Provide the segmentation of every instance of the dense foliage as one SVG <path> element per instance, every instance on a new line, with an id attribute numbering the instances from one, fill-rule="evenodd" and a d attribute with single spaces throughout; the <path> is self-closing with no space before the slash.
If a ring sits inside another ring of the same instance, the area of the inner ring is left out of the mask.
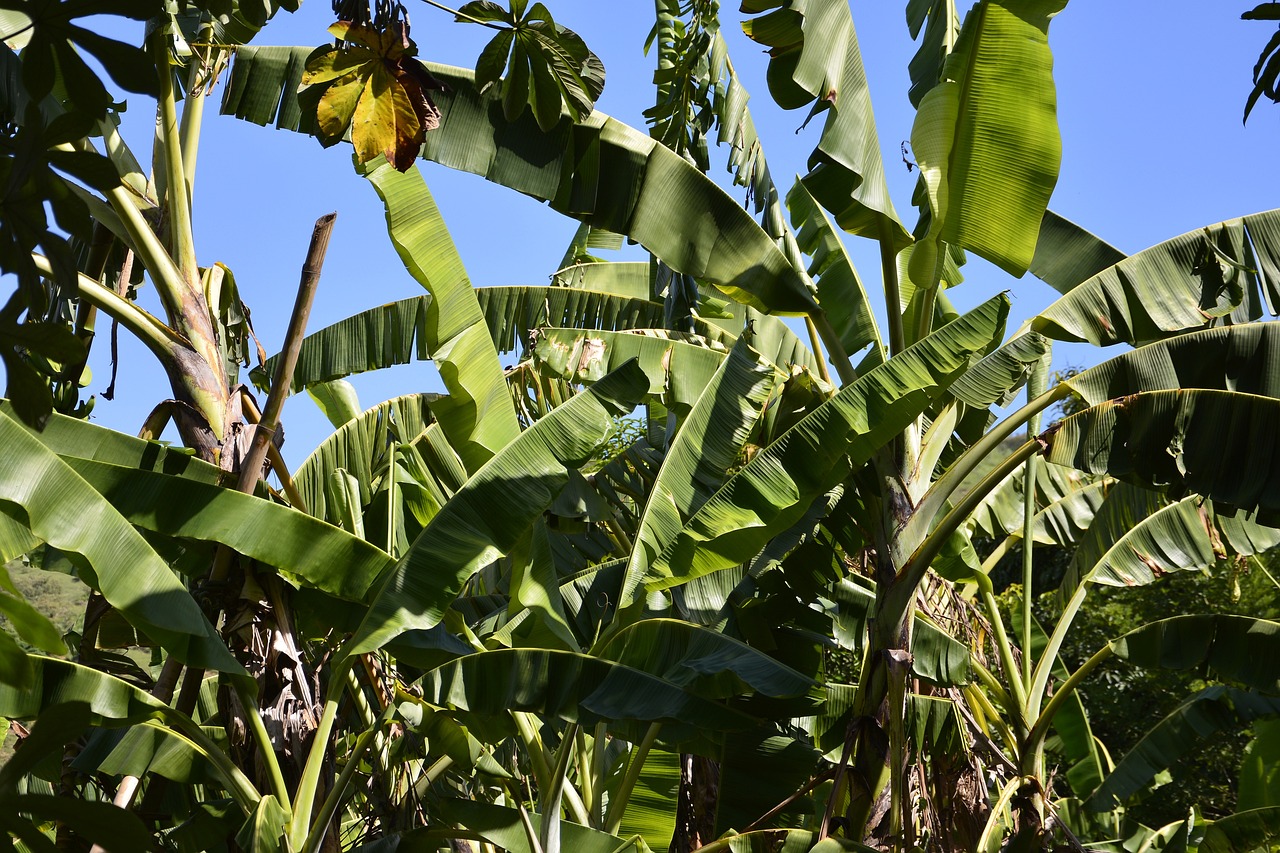
<path id="1" fill-rule="evenodd" d="M 745 0 L 745 34 L 769 49 L 768 94 L 823 121 L 804 173 L 790 188 L 775 185 L 712 0 L 658 0 L 650 48 L 658 64 L 649 136 L 592 109 L 605 73 L 592 51 L 541 3 L 470 1 L 454 17 L 496 31 L 471 72 L 422 61 L 401 4 L 336 2 L 331 45 L 290 47 L 250 45 L 288 1 L 119 2 L 109 12 L 148 22 L 145 46 L 124 45 L 76 24 L 96 3 L 2 0 L 0 266 L 17 284 L 0 316 L 9 401 L 0 404 L 0 559 L 69 567 L 91 589 L 78 634 L 66 635 L 7 581 L 0 604 L 18 639 L 0 633 L 0 709 L 18 740 L 0 775 L 0 847 L 278 851 L 492 849 L 520 851 L 752 850 L 1261 850 L 1280 836 L 1280 781 L 1270 769 L 1280 713 L 1280 621 L 1191 595 L 1165 613 L 1097 593 L 1122 586 L 1147 595 L 1178 575 L 1237 573 L 1279 544 L 1280 325 L 1260 321 L 1280 300 L 1280 210 L 1210 224 L 1130 257 L 1048 210 L 1061 159 L 1048 31 L 1067 0 L 908 1 L 918 213 L 909 228 L 889 197 L 852 15 L 846 0 Z M 317 221 L 283 350 L 251 370 L 250 284 L 200 255 L 190 196 L 208 94 L 222 77 L 222 114 L 353 147 L 358 175 L 382 201 L 394 251 L 425 292 L 305 334 L 333 217 Z M 479 174 L 581 222 L 549 285 L 474 288 L 419 169 L 422 160 Z M 89 424 L 78 391 L 100 313 L 142 340 L 172 385 L 136 439 Z M 1180 789 L 1197 807 L 1174 816 L 1142 803 L 1203 734 L 1253 727 L 1232 813 L 1220 783 Z M 1190 672 L 1181 703 L 1137 733 L 1087 709 L 1093 676 L 1134 680 L 1129 667 Z M 1021 329 L 1006 329 L 1011 297 L 1000 293 L 961 315 L 951 303 L 969 252 L 1018 279 L 1030 271 L 1062 294 Z M 335 428 L 296 471 L 288 472 L 274 440 L 285 396 L 306 389 Z M 346 376 L 429 358 L 446 390 L 361 406 Z M 116 86 L 157 99 L 155 150 L 139 158 L 120 137 L 114 99 L 81 53 L 92 55 Z M 1127 347 L 1099 364 L 1048 382 L 1054 339 Z M 850 235 L 880 247 L 879 287 L 868 290 L 844 247 Z M 706 175 L 714 140 L 750 196 L 745 209 Z M 996 590 L 997 566 L 1017 553 L 1016 590 L 1047 590 L 1051 603 Z M 651 253 L 642 263 L 600 258 L 627 237 Z M 153 313 L 136 296 L 144 276 L 162 310 Z M 185 447 L 154 441 L 172 421 Z"/>

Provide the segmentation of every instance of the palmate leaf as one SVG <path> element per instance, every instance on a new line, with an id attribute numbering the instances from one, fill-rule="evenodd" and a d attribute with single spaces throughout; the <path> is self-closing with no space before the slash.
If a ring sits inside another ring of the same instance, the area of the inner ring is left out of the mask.
<path id="1" fill-rule="evenodd" d="M 468 470 L 474 472 L 518 436 L 519 427 L 497 356 L 474 291 L 434 200 L 416 168 L 402 174 L 384 163 L 363 171 L 384 202 L 390 238 L 410 274 L 433 295 L 426 307 L 425 342 L 438 367 L 449 396 L 437 402 L 433 412 Z"/>
<path id="2" fill-rule="evenodd" d="M 554 209 L 597 227 L 629 236 L 676 270 L 715 285 L 738 300 L 773 313 L 806 313 L 817 306 L 807 286 L 772 240 L 728 194 L 678 155 L 643 134 L 596 111 L 576 125 L 564 119 L 544 133 L 528 113 L 509 123 L 495 93 L 479 94 L 472 73 L 429 64 L 431 71 L 451 89 L 437 98 L 443 113 L 441 127 L 429 135 L 421 156 L 450 167 L 470 172 L 550 203 Z M 315 125 L 293 118 L 296 83 L 290 73 L 294 56 L 306 57 L 309 48 L 263 48 L 238 53 L 222 111 L 261 124 L 283 121 L 277 126 L 312 133 Z"/>
<path id="3" fill-rule="evenodd" d="M 381 584 L 369 612 L 343 653 L 352 655 L 374 650 L 408 630 L 431 628 L 439 623 L 464 584 L 475 572 L 514 549 L 530 526 L 550 504 L 569 480 L 568 469 L 580 466 L 614 430 L 614 418 L 630 411 L 642 398 L 648 384 L 640 367 L 631 362 L 539 420 L 472 476 L 431 521 Z"/>
<path id="4" fill-rule="evenodd" d="M 1136 345 L 1215 325 L 1260 319 L 1264 306 L 1274 314 L 1280 307 L 1280 209 L 1220 222 L 1185 234 L 1126 258 L 1081 283 L 1038 315 L 1032 322 L 1033 328 L 1054 339 L 1091 342 L 1102 347 L 1121 342 Z"/>
<path id="5" fill-rule="evenodd" d="M 1176 495 L 1191 492 L 1211 498 L 1220 510 L 1237 509 L 1247 513 L 1256 512 L 1264 523 L 1280 517 L 1280 479 L 1272 470 L 1278 458 L 1274 422 L 1280 415 L 1280 400 L 1240 393 L 1208 390 L 1146 392 L 1097 405 L 1061 421 L 1041 436 L 1048 460 L 1095 474 L 1107 473 L 1124 481 Z"/>
<path id="6" fill-rule="evenodd" d="M 825 493 L 868 460 L 875 451 L 921 413 L 976 361 L 989 352 L 1001 337 L 1008 308 L 1008 298 L 999 295 L 851 383 L 769 445 L 730 478 L 684 527 L 680 534 L 652 564 L 644 582 L 652 588 L 674 587 L 695 577 L 745 562 L 755 556 L 772 536 L 788 528 L 806 512 L 814 499 Z"/>
<path id="7" fill-rule="evenodd" d="M 765 362 L 741 339 L 707 382 L 703 382 L 690 411 L 672 441 L 641 515 L 619 595 L 620 607 L 631 605 L 652 561 L 667 547 L 694 513 L 712 496 L 740 455 L 753 432 L 780 376 L 778 370 Z M 672 386 L 679 374 L 674 369 L 669 373 Z M 668 399 L 667 408 L 675 408 L 676 399 Z"/>
<path id="8" fill-rule="evenodd" d="M 1056 99 L 1047 36 L 1050 19 L 1065 6 L 1066 0 L 982 0 L 967 14 L 959 39 L 942 70 L 942 80 L 923 96 L 912 132 L 912 145 L 932 208 L 929 231 L 911 257 L 911 279 L 921 288 L 936 282 L 935 265 L 943 243 L 971 250 L 1015 276 L 1023 275 L 1032 261 L 1042 218 L 1058 176 L 1062 148 L 1056 121 Z"/>
<path id="9" fill-rule="evenodd" d="M 75 555 L 87 581 L 136 627 L 184 663 L 247 678 L 247 673 L 233 657 L 191 595 L 169 567 L 119 513 L 94 488 L 4 411 L 0 411 L 0 442 L 6 449 L 7 464 L 0 466 L 0 505 L 42 540 L 64 552 Z"/>
<path id="10" fill-rule="evenodd" d="M 1261 718 L 1280 716 L 1280 696 L 1269 696 L 1214 684 L 1189 698 L 1149 729 L 1132 749 L 1120 760 L 1087 802 L 1086 807 L 1093 811 L 1110 811 L 1147 786 L 1158 773 L 1171 767 L 1184 756 L 1218 733 L 1240 729 Z"/>
<path id="11" fill-rule="evenodd" d="M 899 220 L 889 197 L 867 81 L 848 3 L 816 0 L 745 0 L 742 11 L 751 13 L 775 10 L 742 24 L 748 36 L 772 49 L 768 76 L 771 95 L 785 110 L 813 104 L 811 116 L 826 110 L 827 114 L 820 140 L 809 160 L 809 172 L 803 179 L 806 188 L 823 207 L 832 212 L 841 228 L 857 235 L 889 241 L 897 251 L 911 243 L 911 237 Z"/>

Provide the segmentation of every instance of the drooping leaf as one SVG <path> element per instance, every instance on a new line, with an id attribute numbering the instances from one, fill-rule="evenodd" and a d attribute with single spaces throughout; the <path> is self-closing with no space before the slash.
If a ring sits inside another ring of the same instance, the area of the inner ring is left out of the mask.
<path id="1" fill-rule="evenodd" d="M 1237 730 L 1260 718 L 1280 716 L 1280 698 L 1214 684 L 1190 697 L 1149 729 L 1129 752 L 1121 758 L 1087 803 L 1087 809 L 1108 812 L 1148 785 L 1160 771 L 1173 767 L 1177 761 L 1219 732 Z"/>
<path id="2" fill-rule="evenodd" d="M 669 446 L 664 463 L 650 492 L 633 538 L 634 543 L 619 596 L 620 606 L 627 607 L 634 599 L 651 564 L 723 482 L 754 429 L 779 377 L 777 370 L 760 359 L 741 339 L 707 382 L 702 382 L 692 409 Z M 667 408 L 674 408 L 676 394 L 667 399 Z M 673 369 L 670 374 L 672 385 L 678 375 Z"/>
<path id="3" fill-rule="evenodd" d="M 1047 209 L 1040 225 L 1034 256 L 1028 271 L 1064 295 L 1081 283 L 1122 261 L 1127 257 L 1124 253 L 1072 222 Z"/>
<path id="4" fill-rule="evenodd" d="M 596 111 L 576 125 L 563 121 L 544 133 L 529 114 L 508 121 L 495 93 L 478 94 L 472 73 L 431 64 L 430 71 L 450 88 L 436 98 L 447 118 L 428 138 L 421 155 L 449 167 L 471 172 L 534 197 L 550 201 L 554 209 L 597 227 L 631 237 L 676 270 L 718 287 L 737 300 L 773 313 L 806 313 L 816 305 L 806 285 L 771 238 L 730 196 L 678 155 L 643 134 Z M 280 104 L 294 99 L 288 57 L 309 53 L 307 48 L 262 48 L 238 53 L 223 110 L 262 125 L 292 114 Z M 314 125 L 293 126 L 288 120 L 278 126 L 313 133 Z M 250 90 L 265 93 L 252 99 L 231 94 Z"/>
<path id="5" fill-rule="evenodd" d="M 567 469 L 581 465 L 614 430 L 614 418 L 631 410 L 642 397 L 648 384 L 639 366 L 631 362 L 535 423 L 468 479 L 466 483 L 434 517 L 382 583 L 363 622 L 344 652 L 349 655 L 371 651 L 409 630 L 430 628 L 438 624 L 466 581 L 479 569 L 510 552 L 536 518 L 540 516 L 568 481 Z M 507 510 L 496 515 L 493 508 L 501 506 Z"/>
<path id="6" fill-rule="evenodd" d="M 383 163 L 363 172 L 384 202 L 390 239 L 408 270 L 434 297 L 426 306 L 425 343 L 435 360 L 450 397 L 437 403 L 433 412 L 469 471 L 475 471 L 516 438 L 519 428 L 496 352 L 484 323 L 484 317 L 449 233 L 423 179 L 416 169 L 402 173 Z"/>
<path id="7" fill-rule="evenodd" d="M 0 410 L 0 444 L 5 445 L 8 463 L 0 468 L 0 505 L 47 543 L 80 559 L 92 585 L 99 589 L 108 601 L 149 637 L 185 663 L 247 677 L 181 581 L 147 543 L 101 495 L 66 464 L 4 412 Z"/>
<path id="8" fill-rule="evenodd" d="M 754 4 L 752 11 L 780 7 L 760 17 L 743 22 L 746 35 L 770 48 L 769 87 L 774 98 L 785 110 L 813 104 L 810 117 L 827 112 L 819 143 L 809 158 L 809 173 L 802 179 L 811 196 L 834 215 L 839 226 L 850 233 L 891 242 L 896 252 L 912 242 L 910 236 L 899 221 L 888 192 L 867 81 L 850 9 L 847 3 L 786 0 L 780 3 Z"/>
<path id="9" fill-rule="evenodd" d="M 1072 289 L 1033 320 L 1033 328 L 1058 340 L 1087 341 L 1102 346 L 1123 342 L 1136 345 L 1211 326 L 1260 319 L 1264 305 L 1274 314 L 1280 306 L 1280 209 L 1229 220 L 1176 237 L 1131 256 L 1102 271 Z"/>
<path id="10" fill-rule="evenodd" d="M 992 349 L 1002 333 L 1008 306 L 1007 296 L 992 299 L 847 386 L 756 455 L 728 480 L 685 526 L 678 538 L 652 563 L 644 581 L 655 588 L 675 586 L 701 575 L 744 562 L 755 556 L 771 536 L 790 527 L 808 510 L 810 503 L 867 461 L 878 448 L 921 413 L 976 361 Z"/>
<path id="11" fill-rule="evenodd" d="M 1280 806 L 1262 809 L 1241 811 L 1212 822 L 1205 830 L 1198 849 L 1199 853 L 1247 853 L 1272 847 L 1280 837 Z"/>
<path id="12" fill-rule="evenodd" d="M 1042 219 L 1057 178 L 1062 150 L 1056 119 L 1056 99 L 1047 34 L 1051 18 L 1065 6 L 1066 0 L 982 0 L 968 13 L 954 50 L 947 58 L 941 81 L 923 96 L 912 132 L 912 146 L 928 193 L 931 212 L 929 232 L 911 256 L 911 279 L 921 288 L 936 282 L 935 265 L 944 243 L 971 250 L 1015 276 L 1021 276 L 1032 262 Z"/>
<path id="13" fill-rule="evenodd" d="M 1257 510 L 1262 521 L 1277 517 L 1280 506 L 1280 488 L 1271 472 L 1273 458 L 1280 458 L 1274 447 L 1276 434 L 1272 426 L 1280 413 L 1280 399 L 1216 390 L 1152 391 L 1099 404 L 1058 422 L 1040 437 L 1046 446 L 1045 456 L 1052 462 L 1097 474 L 1109 474 L 1129 483 L 1166 492 L 1175 497 L 1190 492 L 1212 498 L 1219 511 L 1239 510 L 1248 513 Z M 1249 454 L 1233 459 L 1224 453 Z"/>
<path id="14" fill-rule="evenodd" d="M 1148 624 L 1109 643 L 1116 656 L 1138 666 L 1152 668 L 1159 667 L 1179 670 L 1204 668 L 1210 678 L 1239 683 L 1249 688 L 1273 695 L 1280 691 L 1280 657 L 1276 653 L 1280 648 L 1280 623 L 1240 616 L 1218 614 L 1178 616 Z"/>

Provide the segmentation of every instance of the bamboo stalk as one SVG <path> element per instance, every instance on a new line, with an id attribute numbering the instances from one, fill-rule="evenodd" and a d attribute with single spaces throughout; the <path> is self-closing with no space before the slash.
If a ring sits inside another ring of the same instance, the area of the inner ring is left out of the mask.
<path id="1" fill-rule="evenodd" d="M 252 488 L 261 472 L 267 449 L 277 427 L 284 402 L 289 393 L 291 382 L 305 334 L 306 327 L 336 215 L 332 213 L 321 217 L 316 222 L 302 271 L 299 287 L 285 340 L 285 346 L 277 363 L 271 391 L 264 406 L 261 420 L 255 431 L 251 447 L 241 465 L 240 482 L 242 486 L 248 480 Z"/>

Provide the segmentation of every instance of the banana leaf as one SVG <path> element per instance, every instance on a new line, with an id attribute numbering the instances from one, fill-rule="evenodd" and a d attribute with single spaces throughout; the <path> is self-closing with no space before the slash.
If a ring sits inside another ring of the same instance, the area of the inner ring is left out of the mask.
<path id="1" fill-rule="evenodd" d="M 483 567 L 511 551 L 569 480 L 567 469 L 580 466 L 614 430 L 614 419 L 630 411 L 643 396 L 648 383 L 638 364 L 628 363 L 534 424 L 468 480 L 426 527 L 382 583 L 362 624 L 343 652 L 348 656 L 374 650 L 408 630 L 430 628 L 439 623 L 466 581 Z"/>
<path id="2" fill-rule="evenodd" d="M 771 2 L 749 0 L 743 4 L 743 12 L 761 12 L 774 7 L 780 7 L 760 17 L 744 21 L 743 29 L 750 38 L 770 48 L 769 89 L 776 102 L 786 110 L 812 104 L 810 119 L 823 111 L 827 113 L 819 143 L 809 158 L 809 173 L 802 179 L 810 194 L 825 208 L 833 213 L 841 228 L 853 234 L 890 242 L 896 253 L 912 241 L 897 216 L 888 191 L 866 75 L 849 6 L 845 3 L 798 0 Z"/>
<path id="3" fill-rule="evenodd" d="M 1258 850 L 1273 849 L 1276 841 L 1280 838 L 1280 806 L 1262 809 L 1243 811 L 1212 822 L 1206 828 L 1198 848 L 1198 853 L 1253 853 Z"/>
<path id="4" fill-rule="evenodd" d="M 1212 685 L 1189 698 L 1149 729 L 1132 749 L 1118 761 L 1115 767 L 1085 804 L 1092 811 L 1110 811 L 1147 786 L 1158 773 L 1171 767 L 1184 756 L 1220 732 L 1238 730 L 1258 719 L 1280 716 L 1280 696 L 1269 696 L 1219 685 Z"/>
<path id="5" fill-rule="evenodd" d="M 743 451 L 779 378 L 777 370 L 765 362 L 741 339 L 709 380 L 691 385 L 699 391 L 690 412 L 671 442 L 636 529 L 632 550 L 619 596 L 621 607 L 631 605 L 651 563 L 678 534 L 685 523 L 713 495 Z M 670 372 L 672 382 L 685 376 L 673 367 Z M 668 408 L 676 408 L 677 400 L 668 400 Z"/>
<path id="6" fill-rule="evenodd" d="M 1185 234 L 1131 256 L 1087 279 L 1035 317 L 1032 327 L 1055 340 L 1088 341 L 1100 347 L 1122 342 L 1136 345 L 1211 326 L 1260 319 L 1264 306 L 1274 315 L 1280 308 L 1280 209 L 1223 221 Z"/>
<path id="7" fill-rule="evenodd" d="M 999 295 L 851 383 L 761 451 L 719 489 L 650 566 L 644 582 L 652 588 L 676 586 L 698 576 L 739 564 L 753 558 L 773 535 L 789 528 L 807 512 L 812 501 L 840 482 L 921 413 L 976 361 L 995 347 L 1002 333 L 1008 307 L 1008 298 Z"/>
<path id="8" fill-rule="evenodd" d="M 573 383 L 587 383 L 596 381 L 631 359 L 636 359 L 649 379 L 649 394 L 662 399 L 666 407 L 682 412 L 688 410 L 700 397 L 725 359 L 727 352 L 698 337 L 658 330 L 585 332 L 575 329 L 546 328 L 539 333 L 535 351 L 538 361 L 549 374 Z"/>
<path id="9" fill-rule="evenodd" d="M 941 81 L 923 96 L 912 131 L 912 145 L 928 195 L 931 212 L 929 231 L 911 256 L 911 279 L 921 288 L 937 282 L 935 266 L 944 244 L 974 251 L 1012 275 L 1023 276 L 1033 259 L 1042 219 L 1057 179 L 1061 156 L 1048 30 L 1051 18 L 1065 6 L 1066 0 L 982 0 L 966 16 L 958 41 L 943 68 Z"/>
<path id="10" fill-rule="evenodd" d="M 811 260 L 806 272 L 816 281 L 819 300 L 847 355 L 853 356 L 870 346 L 881 362 L 885 358 L 883 343 L 868 295 L 839 235 L 803 181 L 798 180 L 785 197 L 795 231 L 797 245 Z"/>
<path id="11" fill-rule="evenodd" d="M 437 404 L 434 415 L 468 470 L 474 472 L 519 435 L 519 427 L 496 352 L 476 296 L 446 226 L 417 168 L 402 173 L 383 161 L 360 169 L 384 202 L 390 239 L 409 272 L 433 297 L 426 307 L 425 339 L 450 395 Z"/>
<path id="12" fill-rule="evenodd" d="M 6 464 L 0 467 L 0 509 L 28 527 L 36 537 L 66 553 L 75 556 L 86 581 L 134 625 L 184 663 L 247 678 L 247 673 L 231 654 L 182 582 L 121 514 L 86 481 L 10 416 L 7 408 L 0 412 L 0 444 L 6 448 Z"/>
<path id="13" fill-rule="evenodd" d="M 1146 392 L 1102 403 L 1062 420 L 1040 436 L 1048 461 L 1097 474 L 1107 473 L 1129 483 L 1179 496 L 1191 492 L 1211 498 L 1220 512 L 1258 512 L 1257 521 L 1266 524 L 1280 517 L 1280 479 L 1271 469 L 1280 456 L 1273 448 L 1277 434 L 1273 426 L 1280 417 L 1280 400 L 1241 393 L 1211 390 Z"/>
<path id="14" fill-rule="evenodd" d="M 233 490 L 152 472 L 103 464 L 95 461 L 70 458 L 65 462 L 133 525 L 168 536 L 220 543 L 305 583 L 350 601 L 362 601 L 371 585 L 391 563 L 391 556 L 365 541 L 302 512 Z"/>
<path id="15" fill-rule="evenodd" d="M 432 95 L 442 113 L 440 126 L 429 134 L 421 156 L 449 167 L 478 174 L 491 181 L 551 203 L 552 208 L 596 227 L 626 235 L 645 247 L 674 270 L 711 283 L 735 299 L 767 312 L 806 313 L 817 307 L 812 294 L 774 242 L 730 196 L 680 156 L 636 130 L 596 111 L 576 125 L 566 118 L 544 133 L 528 111 L 511 122 L 504 115 L 498 86 L 479 94 L 471 71 L 426 63 L 427 69 L 448 88 Z M 297 83 L 286 71 L 290 56 L 304 61 L 311 48 L 261 48 L 237 52 L 222 111 L 256 123 L 313 133 L 314 123 L 281 122 L 296 99 Z M 697 211 L 696 219 L 672 214 L 680 210 Z M 254 97 L 232 94 L 253 91 Z"/>
<path id="16" fill-rule="evenodd" d="M 1109 646 L 1117 657 L 1146 668 L 1191 669 L 1206 671 L 1209 678 L 1238 683 L 1248 688 L 1274 695 L 1280 691 L 1280 623 L 1249 617 L 1219 614 L 1178 616 L 1148 624 L 1110 642 Z"/>
<path id="17" fill-rule="evenodd" d="M 1028 271 L 1064 295 L 1086 280 L 1125 260 L 1125 254 L 1079 226 L 1047 209 L 1041 222 L 1034 255 Z"/>
<path id="18" fill-rule="evenodd" d="M 534 853 L 520 815 L 516 809 L 473 800 L 449 798 L 439 801 L 440 816 L 474 836 L 511 853 Z M 621 838 L 561 819 L 562 849 L 582 853 L 650 853 L 642 840 L 628 844 Z M 398 846 L 391 848 L 396 853 L 436 853 L 450 836 L 448 829 L 414 830 L 401 836 Z M 541 827 L 541 815 L 530 813 L 529 818 L 535 830 Z"/>

